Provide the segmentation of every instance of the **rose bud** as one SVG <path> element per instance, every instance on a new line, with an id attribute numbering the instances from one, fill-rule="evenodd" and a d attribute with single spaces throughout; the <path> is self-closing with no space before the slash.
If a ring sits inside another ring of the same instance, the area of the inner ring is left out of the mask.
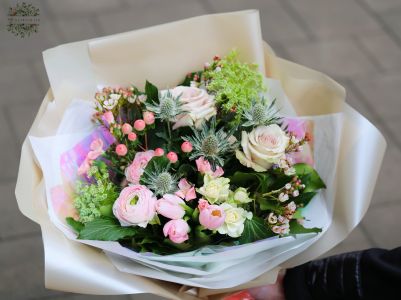
<path id="1" fill-rule="evenodd" d="M 192 151 L 193 149 L 193 147 L 191 143 L 187 141 L 186 141 L 184 142 L 183 142 L 181 146 L 181 150 L 185 153 L 188 153 Z"/>
<path id="2" fill-rule="evenodd" d="M 151 112 L 147 111 L 143 113 L 143 117 L 144 121 L 147 125 L 150 125 L 154 123 L 155 121 L 155 117 L 153 112 Z"/>
<path id="3" fill-rule="evenodd" d="M 122 126 L 122 130 L 123 134 L 127 135 L 132 132 L 132 126 L 130 124 L 126 123 L 125 122 Z"/>
<path id="4" fill-rule="evenodd" d="M 166 155 L 168 159 L 169 159 L 171 163 L 176 163 L 178 161 L 178 157 L 176 153 L 172 151 L 170 152 Z"/>

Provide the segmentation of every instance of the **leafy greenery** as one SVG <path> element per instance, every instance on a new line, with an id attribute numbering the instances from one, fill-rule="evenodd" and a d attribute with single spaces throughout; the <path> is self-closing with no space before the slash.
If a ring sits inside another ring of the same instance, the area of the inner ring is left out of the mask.
<path id="1" fill-rule="evenodd" d="M 240 120 L 243 110 L 250 108 L 253 99 L 259 99 L 259 94 L 265 90 L 263 83 L 263 78 L 260 72 L 259 72 L 256 64 L 249 64 L 240 62 L 236 51 L 232 51 L 219 62 L 220 67 L 205 72 L 205 76 L 211 78 L 211 83 L 207 86 L 208 90 L 215 93 L 217 103 L 222 105 L 223 109 L 227 112 L 234 108 L 237 113 L 237 120 Z"/>
<path id="2" fill-rule="evenodd" d="M 145 93 L 147 97 L 147 101 L 152 101 L 156 103 L 160 102 L 159 101 L 159 92 L 157 87 L 148 81 L 146 81 L 145 88 Z"/>
<path id="3" fill-rule="evenodd" d="M 253 218 L 249 220 L 249 219 L 246 220 L 244 224 L 244 230 L 239 240 L 241 244 L 249 243 L 270 237 L 274 235 L 266 225 L 264 220 L 263 219 L 259 217 L 253 216 Z"/>
<path id="4" fill-rule="evenodd" d="M 318 233 L 322 231 L 322 229 L 320 228 L 315 227 L 311 228 L 306 228 L 299 224 L 297 220 L 294 219 L 290 221 L 290 234 L 294 234 L 313 233 Z"/>
<path id="5" fill-rule="evenodd" d="M 85 226 L 79 231 L 78 239 L 92 240 L 111 241 L 118 241 L 118 240 L 134 236 L 136 232 L 135 227 L 122 227 L 117 220 L 110 218 L 99 218 L 85 224 Z"/>
<path id="6" fill-rule="evenodd" d="M 245 172 L 237 171 L 229 178 L 232 184 L 236 185 L 238 187 L 248 187 L 248 189 L 254 192 L 264 193 L 268 192 L 274 180 L 273 176 L 267 172 L 263 173 L 259 172 Z"/>
<path id="7" fill-rule="evenodd" d="M 306 186 L 304 193 L 309 192 L 313 192 L 319 189 L 326 188 L 326 186 L 316 170 L 311 166 L 307 164 L 303 163 L 298 164 L 294 165 L 294 167 L 298 176 Z"/>
<path id="8" fill-rule="evenodd" d="M 76 196 L 74 199 L 74 207 L 79 211 L 79 222 L 86 223 L 102 216 L 109 216 L 111 213 L 111 206 L 117 198 L 119 194 L 117 186 L 110 181 L 107 164 L 100 160 L 96 160 L 88 173 L 88 177 L 92 180 L 89 182 L 79 181 L 76 185 Z"/>
<path id="9" fill-rule="evenodd" d="M 67 224 L 69 224 L 75 231 L 75 232 L 79 233 L 84 227 L 85 225 L 82 223 L 78 221 L 77 221 L 71 217 L 67 217 L 66 220 Z"/>

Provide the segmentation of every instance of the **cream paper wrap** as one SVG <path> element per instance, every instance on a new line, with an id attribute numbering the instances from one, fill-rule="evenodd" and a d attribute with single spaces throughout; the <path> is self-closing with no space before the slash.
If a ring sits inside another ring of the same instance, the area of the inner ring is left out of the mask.
<path id="1" fill-rule="evenodd" d="M 325 75 L 277 57 L 268 45 L 262 41 L 258 11 L 251 10 L 224 14 L 209 15 L 102 38 L 63 45 L 43 52 L 51 87 L 40 108 L 28 135 L 41 136 L 55 135 L 64 111 L 73 98 L 91 99 L 97 84 L 133 84 L 141 86 L 147 78 L 160 87 L 171 87 L 177 84 L 189 70 L 199 70 L 214 54 L 224 54 L 233 48 L 239 49 L 242 60 L 259 64 L 260 70 L 268 76 L 279 80 L 298 115 L 315 115 L 342 112 L 344 120 L 339 161 L 337 168 L 337 187 L 332 222 L 329 228 L 319 240 L 306 250 L 282 263 L 281 268 L 287 268 L 301 264 L 321 255 L 343 240 L 361 220 L 369 205 L 386 146 L 385 140 L 378 130 L 361 115 L 345 103 L 345 91 L 341 86 Z M 111 263 L 104 253 L 99 250 L 70 240 L 50 222 L 48 217 L 42 173 L 35 160 L 29 141 L 26 139 L 22 147 L 20 167 L 16 190 L 17 200 L 21 211 L 28 217 L 41 225 L 45 253 L 46 287 L 71 292 L 94 294 L 118 294 L 151 293 L 172 299 L 183 299 L 218 298 L 221 293 L 274 282 L 279 268 L 267 272 L 247 284 L 231 289 L 221 290 L 197 289 L 120 272 Z"/>

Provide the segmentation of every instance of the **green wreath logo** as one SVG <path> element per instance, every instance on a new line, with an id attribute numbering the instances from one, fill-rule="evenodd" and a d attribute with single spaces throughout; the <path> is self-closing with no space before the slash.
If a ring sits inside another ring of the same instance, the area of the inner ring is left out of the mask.
<path id="1" fill-rule="evenodd" d="M 9 7 L 8 15 L 8 19 L 7 30 L 8 31 L 18 37 L 23 38 L 28 37 L 32 34 L 38 32 L 39 28 L 39 17 L 40 13 L 39 9 L 29 3 L 23 2 L 22 3 L 18 3 L 13 7 Z"/>

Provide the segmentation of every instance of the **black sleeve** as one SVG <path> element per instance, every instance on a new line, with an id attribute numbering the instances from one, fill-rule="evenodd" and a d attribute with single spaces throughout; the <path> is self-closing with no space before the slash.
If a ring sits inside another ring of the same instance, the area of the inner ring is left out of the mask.
<path id="1" fill-rule="evenodd" d="M 284 278 L 284 288 L 286 300 L 300 299 L 305 300 L 318 300 L 323 299 L 327 300 L 354 299 L 401 299 L 401 247 L 391 250 L 377 249 L 377 248 L 361 251 L 347 253 L 310 262 L 300 266 L 288 270 Z"/>

